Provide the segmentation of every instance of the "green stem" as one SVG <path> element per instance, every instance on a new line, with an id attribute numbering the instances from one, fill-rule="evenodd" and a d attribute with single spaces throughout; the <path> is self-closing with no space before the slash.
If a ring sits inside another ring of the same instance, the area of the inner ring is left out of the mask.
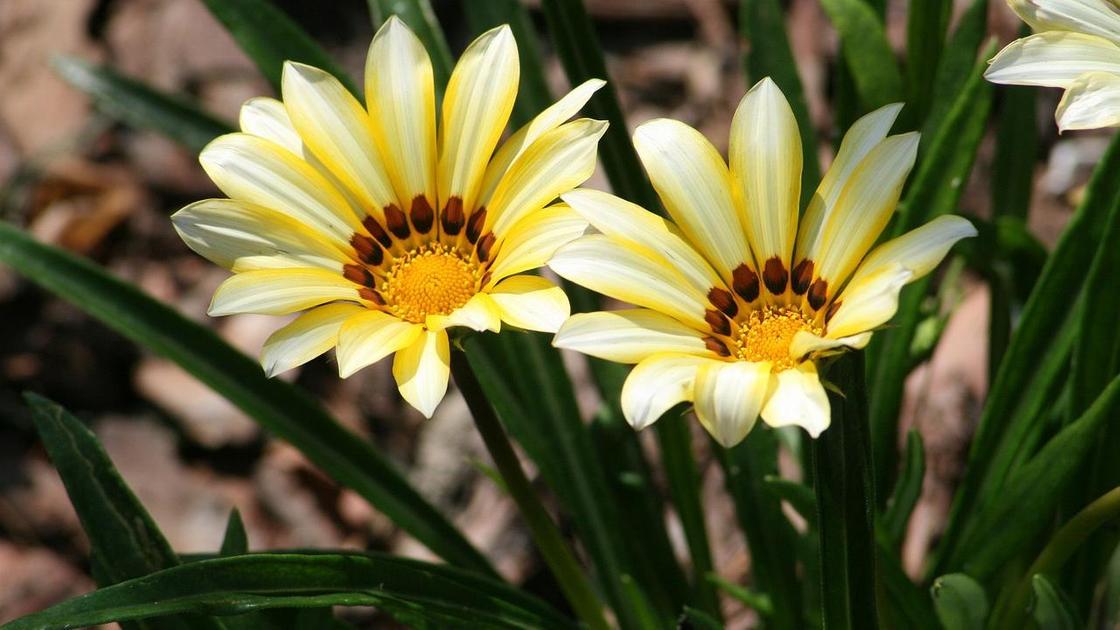
<path id="1" fill-rule="evenodd" d="M 1043 574 L 1054 575 L 1088 537 L 1107 522 L 1120 518 L 1120 487 L 1116 487 L 1096 500 L 1081 511 L 1064 525 L 1055 535 L 1039 555 L 1020 581 L 1007 607 L 997 611 L 993 618 L 994 622 L 1003 619 L 1007 623 L 996 623 L 991 627 L 1025 627 L 1024 619 L 1029 598 L 1032 591 L 1032 579 L 1034 575 Z"/>
<path id="2" fill-rule="evenodd" d="M 812 445 L 820 541 L 822 611 L 825 630 L 857 628 L 873 630 L 877 625 L 874 519 L 874 491 L 866 410 L 866 399 L 862 353 L 853 353 L 840 359 L 827 374 L 844 394 L 829 393 L 832 415 L 831 425 Z"/>
<path id="3" fill-rule="evenodd" d="M 525 474 L 506 434 L 484 393 L 465 355 L 456 349 L 451 356 L 451 373 L 471 412 L 478 430 L 510 495 L 517 505 L 537 546 L 575 612 L 590 628 L 605 630 L 609 627 L 603 615 L 602 606 L 557 528 L 538 499 Z"/>

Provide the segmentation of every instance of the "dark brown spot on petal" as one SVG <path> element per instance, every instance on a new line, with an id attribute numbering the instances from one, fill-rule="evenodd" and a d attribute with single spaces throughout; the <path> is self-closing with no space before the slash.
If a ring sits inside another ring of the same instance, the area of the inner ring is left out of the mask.
<path id="1" fill-rule="evenodd" d="M 457 196 L 452 196 L 447 201 L 443 210 L 441 221 L 442 227 L 445 234 L 453 236 L 457 235 L 461 230 L 465 223 L 465 217 L 462 199 Z"/>
<path id="2" fill-rule="evenodd" d="M 425 196 L 421 195 L 414 198 L 411 205 L 410 213 L 413 225 L 420 234 L 425 234 L 430 231 L 434 223 L 435 217 L 434 211 L 431 205 Z"/>
<path id="3" fill-rule="evenodd" d="M 479 282 L 479 287 L 484 287 L 488 284 L 492 277 L 492 271 L 487 271 L 482 277 Z"/>
<path id="4" fill-rule="evenodd" d="M 763 280 L 768 290 L 775 295 L 779 295 L 785 292 L 789 276 L 788 272 L 780 258 L 773 256 L 765 262 L 763 273 Z"/>
<path id="5" fill-rule="evenodd" d="M 392 239 L 381 224 L 373 216 L 367 216 L 363 221 L 363 225 L 375 240 L 388 250 L 392 245 Z"/>
<path id="6" fill-rule="evenodd" d="M 752 302 L 759 297 L 760 289 L 760 285 L 758 275 L 745 263 L 741 263 L 733 272 L 733 280 L 732 287 L 737 294 L 747 302 Z"/>
<path id="7" fill-rule="evenodd" d="M 730 356 L 730 351 L 724 343 L 717 338 L 708 336 L 703 339 L 705 346 L 710 350 L 723 357 Z"/>
<path id="8" fill-rule="evenodd" d="M 840 307 L 842 303 L 839 299 L 831 304 L 826 312 L 825 319 L 826 324 L 831 320 L 837 311 Z"/>
<path id="9" fill-rule="evenodd" d="M 375 286 L 375 280 L 371 272 L 366 268 L 362 266 L 353 264 L 348 264 L 343 267 L 343 273 L 344 277 L 352 282 L 368 287 Z"/>
<path id="10" fill-rule="evenodd" d="M 409 236 L 410 230 L 406 215 L 397 206 L 390 204 L 384 208 L 386 224 L 390 232 L 398 238 L 403 239 Z"/>
<path id="11" fill-rule="evenodd" d="M 352 235 L 350 243 L 354 248 L 358 259 L 369 265 L 377 266 L 381 264 L 384 257 L 384 253 L 380 246 L 371 237 L 356 233 Z"/>
<path id="12" fill-rule="evenodd" d="M 738 311 L 738 306 L 732 294 L 724 288 L 714 287 L 708 291 L 708 298 L 711 304 L 730 318 L 734 318 Z"/>
<path id="13" fill-rule="evenodd" d="M 723 335 L 730 335 L 730 323 L 726 317 L 719 311 L 712 309 L 706 309 L 704 318 L 714 332 Z"/>
<path id="14" fill-rule="evenodd" d="M 478 258 L 480 262 L 486 262 L 491 254 L 491 250 L 495 243 L 496 237 L 493 232 L 489 232 L 484 236 L 480 238 L 476 247 Z"/>
<path id="15" fill-rule="evenodd" d="M 827 295 L 828 285 L 827 281 L 822 278 L 818 278 L 810 287 L 808 291 L 808 301 L 810 305 L 814 310 L 818 310 L 823 307 L 827 300 Z"/>
<path id="16" fill-rule="evenodd" d="M 383 297 L 378 292 L 371 288 L 363 287 L 358 292 L 361 298 L 379 305 L 385 305 L 386 303 Z"/>
<path id="17" fill-rule="evenodd" d="M 467 224 L 467 237 L 469 242 L 473 244 L 478 241 L 485 224 L 487 212 L 485 208 L 480 208 L 471 215 Z"/>
<path id="18" fill-rule="evenodd" d="M 814 269 L 814 262 L 809 259 L 803 259 L 794 269 L 792 280 L 792 288 L 794 293 L 798 295 L 803 295 L 808 289 L 811 283 Z"/>

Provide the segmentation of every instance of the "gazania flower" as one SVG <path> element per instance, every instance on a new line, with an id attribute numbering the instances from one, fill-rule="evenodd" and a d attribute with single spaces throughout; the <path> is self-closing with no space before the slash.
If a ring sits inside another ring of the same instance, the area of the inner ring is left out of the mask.
<path id="1" fill-rule="evenodd" d="M 1060 130 L 1087 129 L 1120 125 L 1120 4 L 1115 0 L 1008 0 L 1010 7 L 1037 33 L 1010 43 L 993 60 L 984 77 L 996 83 L 1058 87 L 1066 90 L 1056 112 L 1056 119 Z"/>
<path id="2" fill-rule="evenodd" d="M 561 247 L 549 264 L 562 277 L 640 308 L 573 315 L 558 332 L 553 344 L 609 360 L 636 364 L 621 392 L 625 418 L 638 430 L 650 424 L 678 402 L 692 401 L 700 423 L 725 447 L 743 440 L 760 415 L 771 426 L 800 425 L 815 437 L 830 424 L 829 402 L 817 372 L 816 358 L 868 344 L 872 330 L 888 321 L 896 310 L 900 288 L 933 269 L 956 240 L 976 233 L 967 221 L 950 215 L 872 248 L 896 206 L 902 185 L 914 162 L 919 137 L 915 133 L 887 136 L 901 106 L 889 105 L 855 122 L 802 218 L 798 220 L 802 151 L 794 115 L 777 86 L 765 78 L 746 94 L 732 119 L 729 167 L 702 134 L 679 122 L 663 119 L 644 124 L 633 134 L 637 150 L 673 222 L 605 193 L 579 189 L 562 197 L 598 231 Z"/>
<path id="3" fill-rule="evenodd" d="M 497 331 L 503 322 L 524 329 L 554 332 L 570 312 L 563 291 L 539 276 L 522 274 L 544 264 L 556 248 L 582 233 L 587 224 L 564 205 L 543 207 L 590 176 L 594 168 L 596 145 L 607 124 L 585 119 L 565 123 L 603 83 L 589 80 L 497 146 L 514 102 L 520 72 L 516 44 L 508 26 L 485 32 L 469 46 L 455 68 L 445 94 L 438 126 L 431 62 L 419 39 L 394 17 L 375 34 L 366 62 L 364 107 L 335 78 L 317 68 L 286 62 L 282 82 L 282 100 L 254 98 L 241 108 L 241 132 L 217 138 L 200 155 L 204 169 L 228 198 L 197 202 L 174 214 L 175 228 L 193 250 L 235 273 L 215 291 L 209 314 L 256 313 L 276 315 L 304 312 L 266 340 L 261 363 L 270 376 L 304 363 L 335 346 L 343 378 L 395 352 L 392 370 L 404 399 L 429 417 L 445 393 L 449 375 L 449 327 Z"/>

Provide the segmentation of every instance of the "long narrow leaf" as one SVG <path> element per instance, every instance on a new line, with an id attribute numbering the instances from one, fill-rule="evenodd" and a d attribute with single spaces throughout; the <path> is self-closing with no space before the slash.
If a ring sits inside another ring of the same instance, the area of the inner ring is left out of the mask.
<path id="1" fill-rule="evenodd" d="M 916 120 L 923 120 L 932 99 L 936 74 L 945 40 L 953 3 L 942 0 L 912 0 L 907 10 L 907 64 L 906 71 L 908 102 L 914 109 L 909 115 Z"/>
<path id="2" fill-rule="evenodd" d="M 903 84 L 894 53 L 886 37 L 883 25 L 873 9 L 862 0 L 822 0 L 821 4 L 839 35 L 845 61 L 849 68 L 857 90 L 863 110 L 868 111 L 889 103 L 903 100 Z"/>
<path id="3" fill-rule="evenodd" d="M 912 429 L 907 436 L 907 442 L 902 472 L 882 519 L 883 526 L 886 532 L 890 548 L 897 549 L 903 541 L 912 512 L 920 497 L 925 471 L 924 445 L 921 435 L 916 429 Z"/>

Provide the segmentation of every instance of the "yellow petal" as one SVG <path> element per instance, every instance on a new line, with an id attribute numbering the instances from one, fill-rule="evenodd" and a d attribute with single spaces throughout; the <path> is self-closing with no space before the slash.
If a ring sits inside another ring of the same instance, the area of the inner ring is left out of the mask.
<path id="1" fill-rule="evenodd" d="M 498 306 L 487 293 L 477 293 L 469 299 L 467 303 L 447 315 L 427 315 L 425 323 L 426 328 L 430 330 L 444 330 L 453 326 L 463 326 L 478 331 L 484 331 L 499 332 L 501 324 L 501 312 Z"/>
<path id="2" fill-rule="evenodd" d="M 240 127 L 243 132 L 269 140 L 283 147 L 297 156 L 303 156 L 303 143 L 291 122 L 283 103 L 278 100 L 267 97 L 254 97 L 245 102 L 240 109 L 239 120 Z"/>
<path id="3" fill-rule="evenodd" d="M 701 357 L 667 354 L 657 354 L 645 359 L 632 370 L 623 385 L 620 402 L 624 416 L 629 424 L 636 430 L 641 430 L 657 420 L 676 404 L 692 400 L 695 377 L 699 366 L 710 361 Z"/>
<path id="4" fill-rule="evenodd" d="M 606 122 L 584 119 L 580 119 L 561 126 L 543 135 L 527 149 L 512 165 L 500 182 L 488 204 L 487 224 L 497 236 L 502 237 L 525 215 L 540 209 L 563 193 L 577 186 L 590 177 L 595 167 L 597 143 L 607 128 Z"/>
<path id="5" fill-rule="evenodd" d="M 623 363 L 638 363 L 653 355 L 668 353 L 707 356 L 712 354 L 706 347 L 701 333 L 668 316 L 649 309 L 627 309 L 623 310 L 573 314 L 557 332 L 552 344 L 559 348 L 572 350 L 603 359 Z"/>
<path id="6" fill-rule="evenodd" d="M 701 365 L 697 373 L 694 388 L 694 401 L 697 418 L 709 433 L 725 448 L 733 447 L 744 439 L 756 423 L 765 398 L 770 377 L 771 366 L 769 362 L 747 362 L 743 361 L 727 362 L 710 361 Z"/>
<path id="7" fill-rule="evenodd" d="M 261 138 L 241 133 L 223 135 L 212 142 L 201 152 L 200 161 L 204 169 L 219 188 L 231 198 L 252 203 L 286 213 L 320 232 L 341 247 L 346 248 L 353 233 L 360 230 L 360 222 L 344 196 L 310 165 L 279 145 Z"/>
<path id="8" fill-rule="evenodd" d="M 490 269 L 492 281 L 497 281 L 508 276 L 544 266 L 556 251 L 560 247 L 583 235 L 588 225 L 587 221 L 565 204 L 556 204 L 543 210 L 529 214 L 512 227 L 502 243 L 496 259 Z"/>
<path id="9" fill-rule="evenodd" d="M 531 275 L 516 275 L 505 279 L 490 290 L 490 295 L 496 305 L 502 321 L 521 329 L 552 333 L 557 331 L 570 314 L 570 306 L 565 292 L 545 278 Z"/>
<path id="10" fill-rule="evenodd" d="M 769 426 L 778 427 L 794 425 L 802 427 L 815 439 L 830 425 L 830 404 L 826 393 L 819 379 L 815 366 L 812 362 L 805 362 L 798 367 L 780 372 L 772 377 L 771 391 L 761 413 L 762 418 Z"/>
<path id="11" fill-rule="evenodd" d="M 365 86 L 366 102 L 375 139 L 398 199 L 407 212 L 414 198 L 423 194 L 434 208 L 436 200 L 436 131 L 434 81 L 430 59 L 422 43 L 395 14 L 379 29 L 370 46 L 365 67 Z"/>
<path id="12" fill-rule="evenodd" d="M 340 377 L 345 378 L 393 353 L 410 346 L 419 339 L 423 331 L 423 327 L 417 324 L 407 322 L 386 313 L 362 308 L 364 312 L 352 316 L 343 323 L 338 333 L 337 359 Z"/>
<path id="13" fill-rule="evenodd" d="M 738 198 L 740 215 L 759 269 L 772 257 L 777 257 L 788 272 L 797 226 L 802 165 L 802 149 L 796 119 L 782 92 L 770 78 L 764 78 L 747 92 L 734 114 L 731 130 L 729 153 L 731 174 Z"/>
<path id="14" fill-rule="evenodd" d="M 1098 71 L 1120 75 L 1120 46 L 1103 38 L 1079 33 L 1053 31 L 1040 33 L 1012 42 L 993 58 L 984 77 L 995 83 L 1069 88 L 1082 73 Z"/>
<path id="15" fill-rule="evenodd" d="M 1089 129 L 1120 126 L 1120 75 L 1100 72 L 1091 72 L 1079 76 L 1064 94 L 1056 110 L 1056 120 L 1061 131 Z"/>
<path id="16" fill-rule="evenodd" d="M 575 88 L 558 101 L 543 111 L 503 142 L 487 166 L 479 198 L 483 200 L 482 205 L 488 202 L 501 179 L 514 161 L 531 145 L 544 134 L 554 129 L 575 115 L 586 103 L 595 92 L 605 85 L 605 81 L 598 79 L 590 79 Z"/>
<path id="17" fill-rule="evenodd" d="M 726 288 L 723 281 L 710 264 L 687 242 L 676 231 L 671 223 L 636 205 L 608 193 L 590 189 L 579 189 L 563 194 L 562 198 L 577 212 L 595 228 L 615 241 L 626 242 L 651 250 L 661 256 L 676 270 L 687 279 L 694 289 L 705 295 L 714 287 Z"/>
<path id="18" fill-rule="evenodd" d="M 962 239 L 975 236 L 977 232 L 974 226 L 966 219 L 951 215 L 943 215 L 932 220 L 924 225 L 876 247 L 861 263 L 849 284 L 854 285 L 892 265 L 897 264 L 912 273 L 912 279 L 916 280 L 924 276 L 937 266 L 955 243 Z"/>
<path id="19" fill-rule="evenodd" d="M 321 70 L 304 64 L 286 62 L 283 69 L 282 86 L 285 107 L 292 124 L 299 134 L 303 142 L 330 172 L 353 194 L 360 200 L 364 209 L 380 209 L 396 199 L 372 138 L 368 116 L 362 106 L 336 78 Z"/>
<path id="20" fill-rule="evenodd" d="M 699 330 L 708 330 L 704 318 L 707 302 L 706 296 L 693 289 L 684 277 L 669 265 L 662 257 L 647 249 L 619 242 L 602 235 L 590 235 L 576 240 L 561 248 L 548 264 L 561 277 L 613 298 L 659 311 Z"/>
<path id="21" fill-rule="evenodd" d="M 345 320 L 360 313 L 368 312 L 365 307 L 349 303 L 333 303 L 317 307 L 303 313 L 290 323 L 274 332 L 266 341 L 262 350 L 261 363 L 267 375 L 271 377 L 303 364 L 321 355 L 338 344 L 339 330 Z"/>
<path id="22" fill-rule="evenodd" d="M 316 266 L 341 273 L 342 265 L 350 261 L 349 257 L 316 232 L 292 218 L 276 211 L 249 203 L 227 199 L 208 199 L 191 204 L 172 215 L 172 223 L 181 238 L 191 249 L 220 266 L 237 271 L 264 268 Z"/>
<path id="23" fill-rule="evenodd" d="M 208 313 L 212 316 L 246 313 L 282 315 L 310 308 L 331 301 L 357 301 L 359 286 L 344 278 L 341 274 L 317 268 L 293 268 L 289 269 L 259 269 L 238 273 L 224 281 L 215 291 Z"/>
<path id="24" fill-rule="evenodd" d="M 790 345 L 790 357 L 796 359 L 802 359 L 811 354 L 826 354 L 845 349 L 862 349 L 870 342 L 871 332 L 865 332 L 850 336 L 835 339 L 819 336 L 805 330 L 800 330 L 795 336 Z"/>
<path id="25" fill-rule="evenodd" d="M 412 344 L 397 352 L 394 358 L 393 373 L 402 397 L 427 418 L 431 418 L 435 409 L 446 393 L 450 373 L 449 364 L 450 356 L 449 341 L 446 331 L 425 331 Z"/>
<path id="26" fill-rule="evenodd" d="M 1120 12 L 1114 2 L 1110 4 L 1109 0 L 1009 0 L 1009 4 L 1014 11 L 1036 31 L 1070 31 L 1099 36 L 1120 43 Z"/>
<path id="27" fill-rule="evenodd" d="M 519 61 L 516 43 L 508 24 L 484 32 L 464 52 L 451 75 L 443 103 L 438 181 L 440 203 L 445 205 L 450 197 L 457 196 L 467 209 L 473 209 L 487 164 L 505 127 L 516 97 L 519 78 Z"/>
<path id="28" fill-rule="evenodd" d="M 833 339 L 843 338 L 871 330 L 889 321 L 897 310 L 899 293 L 902 287 L 913 279 L 912 272 L 895 263 L 848 285 L 837 299 L 840 304 L 827 326 L 826 336 Z"/>

